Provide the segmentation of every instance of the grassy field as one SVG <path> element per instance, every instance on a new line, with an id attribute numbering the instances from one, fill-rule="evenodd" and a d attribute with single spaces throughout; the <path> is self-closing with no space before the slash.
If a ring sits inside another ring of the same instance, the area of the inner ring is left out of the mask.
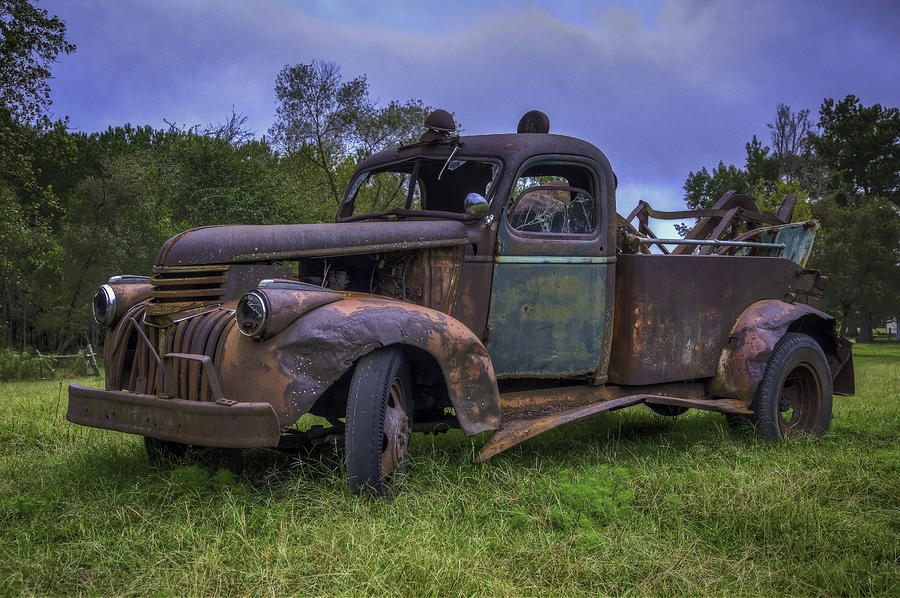
<path id="1" fill-rule="evenodd" d="M 691 412 L 672 421 L 639 407 L 599 416 L 545 434 L 479 467 L 471 459 L 487 436 L 467 439 L 459 433 L 413 437 L 414 465 L 402 494 L 393 501 L 374 503 L 350 495 L 334 453 L 300 459 L 269 451 L 215 452 L 161 469 L 149 466 L 139 437 L 77 427 L 64 421 L 67 382 L 0 383 L 0 595 L 416 595 L 431 596 L 606 595 L 900 595 L 900 343 L 856 346 L 857 397 L 837 397 L 829 436 L 772 445 L 728 429 L 718 414 Z"/>

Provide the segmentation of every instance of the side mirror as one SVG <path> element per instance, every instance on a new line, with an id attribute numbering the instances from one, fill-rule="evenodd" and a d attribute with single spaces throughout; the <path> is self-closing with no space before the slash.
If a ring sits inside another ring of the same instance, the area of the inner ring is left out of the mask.
<path id="1" fill-rule="evenodd" d="M 467 215 L 479 218 L 483 218 L 487 216 L 490 209 L 490 205 L 484 197 L 477 193 L 469 193 L 466 197 L 464 203 L 464 208 Z"/>

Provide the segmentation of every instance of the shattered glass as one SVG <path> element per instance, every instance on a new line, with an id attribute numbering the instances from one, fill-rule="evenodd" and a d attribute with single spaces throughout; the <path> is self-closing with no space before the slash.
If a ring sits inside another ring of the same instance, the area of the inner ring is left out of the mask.
<path id="1" fill-rule="evenodd" d="M 536 186 L 525 190 L 510 208 L 508 216 L 511 224 L 516 230 L 535 232 L 565 234 L 588 234 L 594 229 L 593 224 L 594 200 L 586 191 L 570 187 Z"/>

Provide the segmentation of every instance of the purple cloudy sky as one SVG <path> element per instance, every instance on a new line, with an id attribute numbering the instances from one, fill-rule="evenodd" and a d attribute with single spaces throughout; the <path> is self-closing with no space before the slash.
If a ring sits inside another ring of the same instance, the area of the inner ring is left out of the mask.
<path id="1" fill-rule="evenodd" d="M 605 151 L 619 177 L 619 212 L 626 212 L 641 198 L 664 210 L 682 208 L 681 187 L 688 172 L 724 161 L 743 164 L 743 145 L 755 133 L 768 142 L 766 123 L 772 121 L 778 101 L 816 112 L 823 98 L 855 94 L 866 104 L 900 105 L 900 3 L 896 0 L 817 1 L 571 0 L 504 1 L 450 0 L 439 2 L 292 0 L 43 0 L 39 5 L 64 20 L 78 51 L 57 63 L 52 84 L 55 116 L 69 115 L 72 128 L 90 132 L 126 122 L 164 127 L 163 119 L 190 125 L 224 122 L 233 105 L 258 135 L 265 134 L 275 117 L 274 80 L 283 65 L 322 59 L 339 62 L 347 79 L 366 73 L 373 97 L 382 100 L 420 98 L 428 105 L 452 110 L 469 134 L 512 131 L 523 112 L 536 107 L 550 115 L 552 132 L 582 137 Z"/>

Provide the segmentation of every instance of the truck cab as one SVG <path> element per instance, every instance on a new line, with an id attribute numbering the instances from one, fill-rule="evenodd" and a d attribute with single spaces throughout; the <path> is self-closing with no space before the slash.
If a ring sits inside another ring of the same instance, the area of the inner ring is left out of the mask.
<path id="1" fill-rule="evenodd" d="M 468 435 L 494 431 L 476 459 L 483 461 L 544 431 L 604 411 L 642 403 L 667 416 L 695 408 L 724 412 L 732 423 L 753 424 L 766 438 L 825 433 L 830 421 L 832 392 L 853 393 L 850 345 L 834 333 L 834 320 L 821 310 L 824 277 L 805 268 L 816 223 L 789 223 L 790 197 L 778 215 L 761 214 L 749 198 L 728 194 L 713 209 L 695 213 L 699 224 L 683 239 L 657 239 L 647 225 L 649 205 L 625 218 L 615 212 L 616 177 L 604 153 L 583 140 L 550 134 L 548 117 L 534 110 L 521 118 L 517 133 L 460 137 L 448 112 L 435 111 L 418 142 L 380 152 L 363 161 L 354 172 L 334 224 L 203 227 L 175 235 L 160 248 L 150 277 L 113 277 L 94 297 L 95 319 L 107 325 L 105 389 L 70 386 L 68 419 L 76 423 L 140 434 L 152 458 L 181 453 L 187 445 L 295 449 L 302 444 L 344 441 L 349 483 L 354 490 L 382 496 L 406 465 L 410 433 L 459 427 Z M 322 417 L 328 424 L 304 430 L 295 425 L 306 413 Z"/>

